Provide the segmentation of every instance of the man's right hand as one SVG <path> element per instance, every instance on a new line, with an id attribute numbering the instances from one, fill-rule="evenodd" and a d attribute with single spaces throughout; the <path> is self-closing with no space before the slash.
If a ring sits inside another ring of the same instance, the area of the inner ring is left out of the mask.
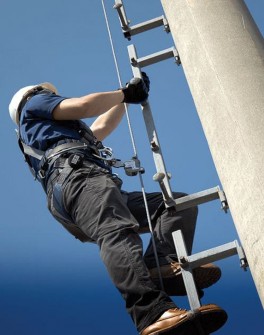
<path id="1" fill-rule="evenodd" d="M 139 78 L 136 77 L 131 79 L 122 90 L 124 94 L 124 97 L 123 102 L 125 103 L 138 104 L 142 103 L 147 100 L 150 84 L 149 78 L 143 71 L 142 74 L 143 79 Z"/>

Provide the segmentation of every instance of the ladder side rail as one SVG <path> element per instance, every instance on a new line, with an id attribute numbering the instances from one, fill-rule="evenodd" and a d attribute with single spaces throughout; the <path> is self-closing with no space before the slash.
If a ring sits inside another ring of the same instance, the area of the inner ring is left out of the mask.
<path id="1" fill-rule="evenodd" d="M 167 190 L 167 194 L 169 198 L 162 192 L 164 199 L 165 205 L 168 207 L 175 207 L 175 201 L 174 201 L 171 189 L 167 171 L 166 170 L 165 163 L 163 158 L 159 141 L 150 106 L 148 102 L 141 106 L 142 110 L 146 128 L 153 154 L 154 162 L 158 173 L 163 173 L 164 175 L 163 184 Z M 128 51 L 130 59 L 137 59 L 137 54 L 134 45 L 128 45 Z M 134 77 L 138 77 L 142 78 L 140 67 L 131 65 L 132 70 Z"/>
<path id="2" fill-rule="evenodd" d="M 122 0 L 115 0 L 115 5 L 112 7 L 117 10 L 119 17 L 119 18 L 121 25 L 122 30 L 125 31 L 129 29 L 129 26 L 130 22 L 127 18 L 127 17 L 123 4 Z"/>
<path id="3" fill-rule="evenodd" d="M 192 270 L 190 266 L 185 266 L 187 267 L 182 267 L 182 271 L 181 271 L 184 283 L 186 290 L 189 303 L 191 310 L 193 311 L 197 309 L 201 306 L 200 300 L 198 296 L 197 290 L 194 279 Z M 181 230 L 178 230 L 172 233 L 172 234 L 176 250 L 178 257 L 185 258 L 187 259 L 188 255 L 186 247 L 183 236 Z"/>

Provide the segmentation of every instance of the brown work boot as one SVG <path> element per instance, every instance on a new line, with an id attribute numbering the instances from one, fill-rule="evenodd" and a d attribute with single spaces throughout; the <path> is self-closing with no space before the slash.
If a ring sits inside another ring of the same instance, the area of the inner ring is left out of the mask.
<path id="1" fill-rule="evenodd" d="M 206 335 L 207 334 L 214 332 L 220 328 L 224 325 L 227 319 L 227 313 L 218 306 L 214 304 L 210 304 L 199 307 L 195 312 L 176 308 L 174 309 L 170 309 L 161 315 L 161 317 L 155 322 L 143 330 L 139 335 L 157 335 L 161 334 L 172 335 L 181 335 L 200 334 L 199 330 L 202 329 Z"/>
<path id="2" fill-rule="evenodd" d="M 200 327 L 204 330 L 205 334 L 209 334 L 218 330 L 219 329 L 226 323 L 228 316 L 226 312 L 218 306 L 214 304 L 208 304 L 200 307 L 195 311 L 194 312 L 195 318 L 193 323 L 197 326 L 195 327 Z"/>
<path id="3" fill-rule="evenodd" d="M 184 309 L 173 308 L 175 309 L 170 309 L 163 313 L 159 319 L 155 322 L 143 330 L 140 334 L 141 335 L 153 335 L 162 334 L 171 330 L 179 329 L 188 324 L 193 317 L 192 313 Z"/>
<path id="4" fill-rule="evenodd" d="M 173 262 L 166 265 L 161 266 L 160 269 L 163 280 L 164 288 L 167 294 L 171 296 L 182 296 L 187 294 L 184 284 L 181 272 L 181 265 L 177 262 Z M 217 282 L 221 276 L 221 269 L 213 264 L 210 263 L 193 269 L 194 278 L 198 292 L 202 292 L 201 290 L 210 286 Z M 159 277 L 157 267 L 149 270 L 151 277 L 158 287 L 160 287 Z"/>

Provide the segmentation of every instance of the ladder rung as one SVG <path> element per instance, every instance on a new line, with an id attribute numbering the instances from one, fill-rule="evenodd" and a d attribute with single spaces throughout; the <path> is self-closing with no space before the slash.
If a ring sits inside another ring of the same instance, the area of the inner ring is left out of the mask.
<path id="1" fill-rule="evenodd" d="M 220 190 L 219 186 L 216 186 L 216 187 L 199 192 L 192 194 L 176 199 L 175 200 L 177 210 L 182 210 L 208 202 L 213 200 L 220 199 L 222 205 L 222 209 L 226 211 L 228 208 L 227 200 L 226 199 L 223 191 L 221 190 Z"/>
<path id="2" fill-rule="evenodd" d="M 180 60 L 179 55 L 175 47 L 171 47 L 162 51 L 154 53 L 150 55 L 136 59 L 134 58 L 131 59 L 131 62 L 132 66 L 145 67 L 156 63 L 170 58 L 174 57 L 176 62 L 179 66 L 180 62 Z"/>
<path id="3" fill-rule="evenodd" d="M 132 27 L 123 28 L 124 36 L 129 39 L 134 35 L 150 30 L 156 28 L 160 26 L 164 26 L 164 30 L 167 32 L 171 31 L 169 29 L 169 27 L 166 18 L 163 16 L 161 16 L 154 19 L 150 20 L 149 20 L 139 24 L 131 26 Z"/>
<path id="4" fill-rule="evenodd" d="M 188 263 L 191 267 L 191 268 L 195 268 L 202 265 L 220 260 L 234 255 L 238 254 L 238 244 L 236 240 L 235 241 L 224 244 L 220 246 L 209 249 L 189 256 L 187 257 Z"/>
<path id="5" fill-rule="evenodd" d="M 115 9 L 116 9 L 118 13 L 121 24 L 121 27 L 123 31 L 125 38 L 129 39 L 130 40 L 132 36 L 155 28 L 160 26 L 164 26 L 164 30 L 167 32 L 171 32 L 170 31 L 167 19 L 163 15 L 159 17 L 152 19 L 136 25 L 129 27 L 130 23 L 130 22 L 127 18 L 127 17 L 123 4 L 122 0 L 115 0 L 114 10 Z"/>

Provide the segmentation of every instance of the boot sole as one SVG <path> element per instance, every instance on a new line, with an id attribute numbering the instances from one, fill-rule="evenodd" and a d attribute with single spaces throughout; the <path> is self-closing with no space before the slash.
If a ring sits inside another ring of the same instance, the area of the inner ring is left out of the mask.
<path id="1" fill-rule="evenodd" d="M 225 311 L 221 310 L 214 311 L 209 311 L 197 312 L 193 314 L 193 318 L 186 321 L 180 325 L 176 327 L 172 327 L 171 329 L 161 330 L 163 331 L 154 332 L 148 335 L 191 335 L 189 334 L 196 335 L 201 334 L 208 335 L 220 329 L 226 322 L 228 317 Z"/>
<path id="2" fill-rule="evenodd" d="M 226 312 L 224 310 L 220 309 L 218 310 L 211 310 L 198 312 L 198 315 L 195 317 L 194 324 L 198 331 L 200 327 L 204 330 L 205 334 L 209 334 L 216 331 L 222 327 L 226 322 L 228 317 Z"/>
<path id="3" fill-rule="evenodd" d="M 153 331 L 147 335 L 176 335 L 192 334 L 189 332 L 193 329 L 192 318 L 190 318 L 181 323 L 174 326 L 169 327 L 165 329 Z"/>

